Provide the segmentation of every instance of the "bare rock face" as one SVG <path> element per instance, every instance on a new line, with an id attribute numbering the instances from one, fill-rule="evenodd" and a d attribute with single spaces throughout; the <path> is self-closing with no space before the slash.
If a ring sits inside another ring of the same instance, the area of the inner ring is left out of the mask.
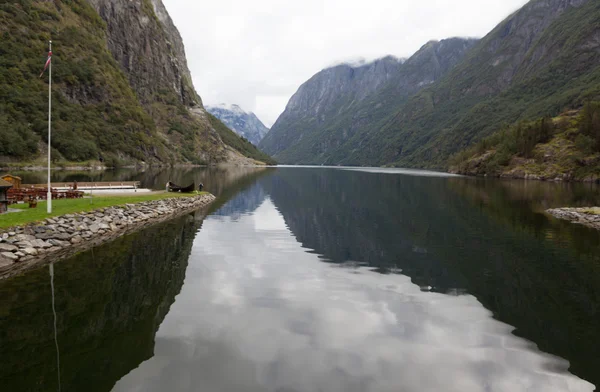
<path id="1" fill-rule="evenodd" d="M 173 91 L 182 103 L 189 107 L 203 104 L 195 91 L 187 64 L 183 42 L 164 6 L 160 0 L 88 0 L 107 24 L 107 38 L 109 49 L 128 76 L 130 82 L 143 104 L 148 104 L 167 91 Z"/>

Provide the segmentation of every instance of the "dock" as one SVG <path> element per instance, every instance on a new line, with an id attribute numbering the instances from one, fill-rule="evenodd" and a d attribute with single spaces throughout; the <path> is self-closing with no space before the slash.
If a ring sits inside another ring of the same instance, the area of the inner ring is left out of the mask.
<path id="1" fill-rule="evenodd" d="M 123 191 L 138 190 L 140 187 L 140 181 L 114 181 L 110 182 L 76 182 L 76 190 L 83 191 Z M 51 182 L 51 188 L 60 191 L 75 190 L 75 182 Z M 22 184 L 20 188 L 47 188 L 47 183 L 42 184 Z"/>

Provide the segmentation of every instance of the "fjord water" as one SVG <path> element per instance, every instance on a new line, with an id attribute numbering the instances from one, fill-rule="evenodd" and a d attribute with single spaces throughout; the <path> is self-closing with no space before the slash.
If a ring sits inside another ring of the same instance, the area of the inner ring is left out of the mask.
<path id="1" fill-rule="evenodd" d="M 593 391 L 600 382 L 600 232 L 551 218 L 543 213 L 546 207 L 600 205 L 599 189 L 591 185 L 473 179 L 399 170 L 314 168 L 246 169 L 234 168 L 117 174 L 122 180 L 140 179 L 144 186 L 161 188 L 168 179 L 181 183 L 201 182 L 220 198 L 210 209 L 154 226 L 54 265 L 61 391 L 545 391 Z M 48 267 L 0 283 L 0 385 L 8 391 L 59 390 Z"/>

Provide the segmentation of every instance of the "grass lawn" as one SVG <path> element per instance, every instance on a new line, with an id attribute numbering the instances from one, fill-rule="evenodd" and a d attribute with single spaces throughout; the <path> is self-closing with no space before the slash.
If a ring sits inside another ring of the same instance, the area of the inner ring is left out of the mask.
<path id="1" fill-rule="evenodd" d="M 600 215 L 600 207 L 591 207 L 593 208 L 586 209 L 585 212 L 589 214 L 598 215 Z"/>
<path id="2" fill-rule="evenodd" d="M 9 207 L 14 208 L 22 209 L 22 212 L 7 213 L 0 215 L 0 228 L 10 227 L 43 220 L 49 217 L 59 216 L 72 213 L 83 212 L 112 206 L 133 203 L 177 197 L 184 197 L 195 196 L 199 194 L 207 194 L 207 192 L 193 193 L 189 194 L 183 193 L 174 193 L 160 192 L 162 193 L 142 194 L 121 195 L 115 196 L 108 195 L 94 196 L 92 200 L 91 198 L 75 199 L 61 199 L 52 201 L 52 213 L 48 214 L 46 210 L 46 201 L 42 201 L 38 202 L 37 208 L 29 208 L 28 204 L 14 204 Z"/>

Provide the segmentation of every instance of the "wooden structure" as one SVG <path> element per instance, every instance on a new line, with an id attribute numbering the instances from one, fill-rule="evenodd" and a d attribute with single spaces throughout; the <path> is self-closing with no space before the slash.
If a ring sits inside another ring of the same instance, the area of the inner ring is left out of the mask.
<path id="1" fill-rule="evenodd" d="M 22 180 L 20 177 L 11 175 L 9 174 L 7 174 L 0 177 L 4 180 L 12 184 L 12 185 L 14 189 L 18 189 L 21 188 L 21 184 Z"/>
<path id="2" fill-rule="evenodd" d="M 47 200 L 47 188 L 22 188 L 20 189 L 9 189 L 7 193 L 8 199 L 8 204 L 20 202 L 31 202 L 39 200 Z M 65 190 L 60 190 L 53 188 L 51 189 L 52 199 L 65 199 L 82 198 L 85 193 L 81 191 Z"/>
<path id="3" fill-rule="evenodd" d="M 8 203 L 9 205 L 8 196 L 8 191 L 13 187 L 12 183 L 3 179 L 0 179 L 0 213 L 5 213 L 8 209 Z"/>
<path id="4" fill-rule="evenodd" d="M 72 190 L 82 190 L 86 191 L 93 190 L 120 190 L 137 189 L 141 186 L 139 181 L 125 181 L 103 182 L 55 182 L 51 183 L 51 188 L 61 191 Z M 35 188 L 37 189 L 42 188 L 46 189 L 48 184 L 23 184 L 22 188 Z"/>

